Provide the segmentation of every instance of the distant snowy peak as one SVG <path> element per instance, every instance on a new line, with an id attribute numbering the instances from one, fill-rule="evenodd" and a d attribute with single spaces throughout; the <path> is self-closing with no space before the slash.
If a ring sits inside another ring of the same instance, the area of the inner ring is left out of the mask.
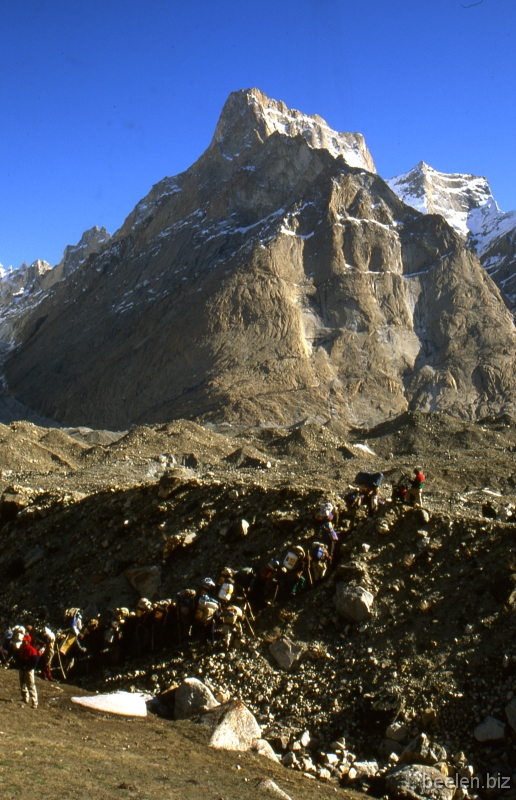
<path id="1" fill-rule="evenodd" d="M 472 212 L 489 204 L 500 213 L 492 195 L 488 181 L 483 177 L 457 173 L 449 174 L 438 172 L 422 161 L 408 172 L 387 181 L 392 190 L 407 204 L 424 213 L 440 214 L 466 239 L 471 231 L 470 220 Z"/>
<path id="2" fill-rule="evenodd" d="M 325 121 L 317 115 L 310 116 L 289 108 L 282 102 L 271 99 L 256 88 L 231 93 L 226 102 L 216 128 L 212 144 L 218 145 L 223 156 L 229 160 L 238 159 L 248 150 L 254 147 L 276 132 L 292 137 L 301 135 L 313 149 L 325 149 L 335 157 L 342 156 L 349 166 L 375 172 L 374 162 L 362 135 L 358 133 L 342 133 L 331 129 Z"/>
<path id="3" fill-rule="evenodd" d="M 441 214 L 475 250 L 483 266 L 504 293 L 512 305 L 516 307 L 516 211 L 502 212 L 493 198 L 489 184 L 485 178 L 466 174 L 447 174 L 438 172 L 422 161 L 408 173 L 392 178 L 387 182 L 393 191 L 406 203 L 423 213 Z"/>

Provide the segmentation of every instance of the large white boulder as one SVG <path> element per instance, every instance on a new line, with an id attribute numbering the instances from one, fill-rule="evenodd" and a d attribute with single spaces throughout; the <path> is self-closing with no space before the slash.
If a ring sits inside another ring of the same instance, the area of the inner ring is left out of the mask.
<path id="1" fill-rule="evenodd" d="M 261 729 L 254 716 L 240 700 L 232 700 L 210 711 L 202 717 L 201 723 L 211 728 L 211 734 L 209 746 L 220 749 L 242 751 L 253 750 L 257 740 L 261 738 Z"/>

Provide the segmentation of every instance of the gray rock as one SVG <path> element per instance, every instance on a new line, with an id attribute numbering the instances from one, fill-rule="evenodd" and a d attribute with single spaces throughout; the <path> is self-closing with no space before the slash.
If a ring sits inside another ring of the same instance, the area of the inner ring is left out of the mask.
<path id="1" fill-rule="evenodd" d="M 362 622 L 368 620 L 371 615 L 371 610 L 374 600 L 374 596 L 368 591 L 360 586 L 352 586 L 346 583 L 342 582 L 336 586 L 336 594 L 334 598 L 334 605 L 339 615 L 353 622 Z"/>
<path id="2" fill-rule="evenodd" d="M 311 738 L 310 734 L 308 730 L 305 730 L 301 736 L 299 741 L 300 741 L 301 746 L 304 748 L 308 748 L 311 740 Z"/>
<path id="3" fill-rule="evenodd" d="M 447 754 L 445 748 L 437 744 L 430 741 L 426 734 L 422 733 L 410 741 L 407 746 L 403 751 L 400 758 L 400 763 L 421 764 L 432 765 L 438 762 L 446 760 Z"/>
<path id="4" fill-rule="evenodd" d="M 241 701 L 233 700 L 210 711 L 202 717 L 201 723 L 212 729 L 209 746 L 220 749 L 243 751 L 251 750 L 256 740 L 261 738 L 261 729 L 253 715 Z"/>
<path id="5" fill-rule="evenodd" d="M 476 740 L 480 742 L 497 741 L 505 738 L 506 732 L 506 724 L 495 718 L 488 715 L 485 720 L 476 727 L 474 731 L 474 736 Z"/>
<path id="6" fill-rule="evenodd" d="M 199 713 L 219 706 L 219 704 L 210 690 L 202 682 L 195 678 L 186 678 L 176 691 L 175 696 L 174 719 L 178 720 L 185 719 L 191 716 Z"/>
<path id="7" fill-rule="evenodd" d="M 131 586 L 139 593 L 141 598 L 145 598 L 152 599 L 157 593 L 161 583 L 161 569 L 157 566 L 151 566 L 149 567 L 139 567 L 126 570 L 125 575 Z"/>
<path id="8" fill-rule="evenodd" d="M 398 757 L 403 753 L 404 747 L 402 744 L 394 740 L 385 737 L 382 741 L 378 749 L 378 753 L 380 757 L 389 758 L 393 753 Z"/>
<path id="9" fill-rule="evenodd" d="M 251 749 L 258 754 L 277 762 L 279 761 L 279 757 L 277 755 L 274 751 L 269 742 L 264 739 L 257 739 L 253 744 Z"/>
<path id="10" fill-rule="evenodd" d="M 281 762 L 285 767 L 289 767 L 295 765 L 297 762 L 297 758 L 294 752 L 290 751 L 285 754 L 281 760 Z"/>
<path id="11" fill-rule="evenodd" d="M 377 774 L 379 767 L 377 762 L 361 762 L 355 761 L 353 766 L 356 771 L 358 778 L 365 777 L 372 777 Z"/>
<path id="12" fill-rule="evenodd" d="M 304 647 L 298 645 L 288 638 L 284 637 L 271 644 L 269 648 L 270 652 L 275 659 L 281 669 L 288 671 L 292 669 L 299 660 L 305 651 Z"/>
<path id="13" fill-rule="evenodd" d="M 455 791 L 453 780 L 444 776 L 440 771 L 433 767 L 421 765 L 412 765 L 399 768 L 389 774 L 386 779 L 386 786 L 388 791 L 392 796 L 400 798 L 409 798 L 409 800 L 451 800 Z"/>
<path id="14" fill-rule="evenodd" d="M 263 779 L 258 783 L 257 788 L 261 791 L 275 797 L 282 798 L 282 800 L 293 800 L 290 796 L 282 790 L 280 788 L 275 782 L 270 779 Z"/>
<path id="15" fill-rule="evenodd" d="M 406 740 L 409 732 L 406 724 L 401 722 L 393 722 L 386 730 L 385 735 L 387 739 L 393 740 L 397 742 L 402 742 Z"/>

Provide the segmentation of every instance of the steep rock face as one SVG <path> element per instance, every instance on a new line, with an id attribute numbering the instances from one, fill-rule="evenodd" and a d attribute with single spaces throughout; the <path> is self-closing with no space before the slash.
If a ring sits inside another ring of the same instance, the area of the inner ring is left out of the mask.
<path id="1" fill-rule="evenodd" d="M 512 320 L 496 287 L 457 233 L 439 215 L 423 215 L 405 205 L 375 173 L 360 136 L 330 133 L 320 119 L 305 117 L 253 90 L 230 95 L 209 148 L 186 173 L 162 180 L 134 210 L 108 244 L 55 286 L 32 313 L 16 320 L 11 332 L 17 345 L 5 366 L 9 388 L 38 411 L 68 424 L 120 428 L 136 422 L 156 422 L 179 417 L 291 423 L 309 416 L 340 417 L 354 424 L 372 424 L 408 408 L 449 411 L 468 417 L 512 409 L 515 399 L 514 357 L 516 337 Z M 348 143 L 355 142 L 361 163 L 351 167 Z"/>
<path id="2" fill-rule="evenodd" d="M 513 309 L 516 301 L 516 212 L 501 212 L 494 198 L 486 178 L 463 174 L 447 174 L 438 172 L 421 161 L 416 167 L 407 173 L 391 179 L 387 182 L 403 201 L 423 213 L 440 214 L 452 225 L 476 252 L 483 266 L 500 288 Z"/>

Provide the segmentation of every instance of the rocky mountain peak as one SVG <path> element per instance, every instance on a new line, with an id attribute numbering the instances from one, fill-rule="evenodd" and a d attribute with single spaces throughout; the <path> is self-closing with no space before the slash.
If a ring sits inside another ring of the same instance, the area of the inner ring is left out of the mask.
<path id="1" fill-rule="evenodd" d="M 440 214 L 466 239 L 469 233 L 468 219 L 471 211 L 480 207 L 493 200 L 489 183 L 484 177 L 458 173 L 448 174 L 437 171 L 422 160 L 409 172 L 390 179 L 388 183 L 391 187 L 405 202 L 423 213 Z"/>
<path id="2" fill-rule="evenodd" d="M 317 115 L 310 116 L 289 108 L 282 102 L 270 98 L 258 89 L 252 88 L 231 93 L 224 106 L 216 128 L 211 147 L 218 147 L 223 157 L 228 160 L 241 159 L 249 155 L 249 151 L 261 144 L 275 132 L 292 137 L 301 135 L 313 149 L 326 149 L 335 157 L 342 155 L 349 166 L 365 169 L 370 172 L 376 172 L 374 162 L 362 135 L 358 133 L 340 133 L 330 128 L 323 118 Z"/>
<path id="3" fill-rule="evenodd" d="M 423 213 L 442 215 L 468 243 L 476 252 L 482 264 L 501 289 L 510 304 L 514 306 L 516 299 L 516 212 L 502 212 L 499 208 L 486 178 L 467 174 L 456 173 L 450 174 L 440 173 L 421 160 L 411 171 L 388 180 L 388 184 L 404 202 Z"/>
<path id="4" fill-rule="evenodd" d="M 75 245 L 69 245 L 65 248 L 62 259 L 57 266 L 61 271 L 61 277 L 77 268 L 91 253 L 97 253 L 108 243 L 111 238 L 105 227 L 94 226 L 84 232 L 79 242 Z"/>
<path id="5" fill-rule="evenodd" d="M 252 89 L 229 96 L 210 146 L 186 172 L 156 184 L 110 241 L 35 303 L 4 332 L 15 345 L 5 360 L 4 373 L 8 388 L 38 413 L 62 422 L 120 429 L 139 422 L 161 422 L 181 416 L 204 421 L 293 424 L 309 416 L 325 420 L 338 418 L 355 426 L 379 422 L 403 411 L 443 411 L 473 418 L 516 408 L 514 361 L 516 334 L 513 321 L 499 293 L 462 240 L 442 216 L 421 214 L 404 204 L 377 174 L 366 168 L 367 152 L 357 135 L 332 132 L 319 117 L 304 115 Z M 434 202 L 441 192 L 441 206 L 465 214 L 460 187 L 471 186 L 472 176 L 443 175 L 422 163 L 404 184 Z M 361 154 L 362 161 L 351 164 L 353 154 Z"/>

